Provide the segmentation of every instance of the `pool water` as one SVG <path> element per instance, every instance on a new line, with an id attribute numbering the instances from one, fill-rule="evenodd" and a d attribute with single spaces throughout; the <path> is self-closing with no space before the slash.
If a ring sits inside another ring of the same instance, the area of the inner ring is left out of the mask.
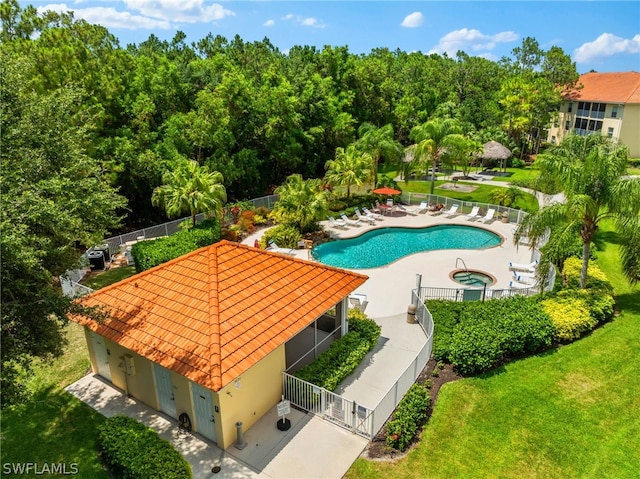
<path id="1" fill-rule="evenodd" d="M 327 265 L 345 268 L 358 269 L 373 268 L 383 266 L 411 254 L 428 251 L 450 249 L 483 249 L 501 245 L 501 237 L 493 232 L 477 227 L 457 225 L 439 225 L 425 228 L 386 228 L 371 230 L 358 237 L 334 241 L 319 245 L 312 250 L 313 257 L 320 262 Z"/>
<path id="2" fill-rule="evenodd" d="M 452 276 L 455 281 L 462 284 L 472 286 L 478 286 L 491 285 L 494 281 L 492 277 L 486 274 L 480 272 L 474 271 L 457 271 Z"/>

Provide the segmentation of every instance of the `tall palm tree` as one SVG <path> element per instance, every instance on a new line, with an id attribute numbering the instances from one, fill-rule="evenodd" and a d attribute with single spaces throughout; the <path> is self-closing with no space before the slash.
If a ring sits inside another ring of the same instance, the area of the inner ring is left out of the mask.
<path id="1" fill-rule="evenodd" d="M 301 174 L 293 174 L 288 177 L 284 183 L 275 189 L 275 193 L 280 196 L 274 207 L 273 214 L 278 221 L 295 226 L 303 233 L 317 230 L 318 221 L 324 218 L 328 211 L 328 205 L 327 192 L 323 190 L 321 179 L 311 179 L 303 180 Z"/>
<path id="2" fill-rule="evenodd" d="M 375 188 L 377 184 L 378 165 L 381 158 L 392 161 L 398 161 L 403 153 L 400 143 L 394 140 L 394 135 L 393 126 L 389 124 L 379 128 L 369 123 L 363 123 L 358 130 L 359 138 L 356 143 L 356 147 L 362 151 L 370 153 L 372 160 L 372 169 L 371 173 L 373 180 L 373 187 Z"/>
<path id="3" fill-rule="evenodd" d="M 176 170 L 166 173 L 163 177 L 163 185 L 156 188 L 152 195 L 152 203 L 156 206 L 163 206 L 169 217 L 176 217 L 186 212 L 190 213 L 193 225 L 195 226 L 197 212 L 214 212 L 219 216 L 226 201 L 226 191 L 223 182 L 223 175 L 216 171 L 210 173 L 206 166 L 201 166 L 195 161 L 191 160 L 183 163 Z"/>
<path id="4" fill-rule="evenodd" d="M 435 171 L 438 164 L 447 147 L 447 143 L 451 144 L 462 139 L 462 128 L 457 120 L 449 118 L 443 119 L 439 118 L 435 118 L 421 125 L 417 126 L 411 130 L 410 137 L 416 144 L 415 156 L 423 161 L 425 157 L 430 158 L 432 163 L 431 170 L 432 170 L 431 179 L 430 193 L 434 195 L 435 185 Z"/>
<path id="5" fill-rule="evenodd" d="M 535 243 L 549 230 L 559 241 L 578 232 L 583 246 L 580 286 L 585 287 L 591 245 L 601 220 L 612 218 L 620 235 L 623 272 L 632 285 L 640 280 L 640 179 L 624 177 L 628 153 L 625 147 L 597 134 L 584 137 L 575 135 L 567 136 L 560 145 L 551 148 L 545 153 L 538 156 L 536 163 L 541 168 L 541 175 L 547 175 L 557 180 L 562 185 L 566 203 L 556 203 L 541 209 L 538 213 L 527 216 L 519 226 L 513 240 L 518 241 L 521 236 L 529 236 Z"/>
<path id="6" fill-rule="evenodd" d="M 335 159 L 327 161 L 325 168 L 327 171 L 325 175 L 325 181 L 333 186 L 340 185 L 346 185 L 347 189 L 347 197 L 350 197 L 350 188 L 352 185 L 361 186 L 365 181 L 371 177 L 372 156 L 369 153 L 361 152 L 356 149 L 354 145 L 350 145 L 345 149 L 339 146 L 336 150 Z"/>

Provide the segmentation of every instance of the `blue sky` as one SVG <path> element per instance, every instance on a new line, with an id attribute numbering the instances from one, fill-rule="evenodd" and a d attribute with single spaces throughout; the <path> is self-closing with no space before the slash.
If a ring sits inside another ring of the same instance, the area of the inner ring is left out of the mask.
<path id="1" fill-rule="evenodd" d="M 152 33 L 162 39 L 170 40 L 178 30 L 186 32 L 188 42 L 197 41 L 210 33 L 231 39 L 237 34 L 245 41 L 262 40 L 265 36 L 282 51 L 287 52 L 293 45 L 338 46 L 347 45 L 352 53 L 367 53 L 378 47 L 454 55 L 457 50 L 495 60 L 508 55 L 527 36 L 535 37 L 542 48 L 547 49 L 554 45 L 561 47 L 577 64 L 578 71 L 640 71 L 640 1 L 625 1 L 454 1 L 284 1 L 138 0 L 69 0 L 66 4 L 43 1 L 20 2 L 22 6 L 31 5 L 43 10 L 74 10 L 76 18 L 103 25 L 119 38 L 122 46 L 143 41 Z"/>

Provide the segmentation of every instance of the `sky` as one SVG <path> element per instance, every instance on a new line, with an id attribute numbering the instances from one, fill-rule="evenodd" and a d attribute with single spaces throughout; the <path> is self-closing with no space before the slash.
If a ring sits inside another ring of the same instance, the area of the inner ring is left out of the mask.
<path id="1" fill-rule="evenodd" d="M 74 11 L 74 16 L 104 26 L 119 39 L 121 46 L 145 41 L 152 33 L 163 40 L 171 40 L 178 30 L 187 34 L 187 42 L 196 42 L 210 33 L 232 39 L 237 33 L 245 42 L 259 41 L 267 37 L 273 45 L 286 54 L 293 45 L 313 45 L 321 49 L 324 45 L 347 46 L 353 54 L 367 54 L 374 48 L 454 55 L 459 50 L 495 61 L 507 55 L 527 37 L 534 37 L 544 50 L 557 45 L 575 61 L 579 74 L 593 70 L 601 72 L 640 70 L 640 4 L 637 0 L 621 1 L 483 1 L 330 1 L 293 1 L 263 0 L 247 1 L 179 0 L 70 0 L 65 3 L 20 0 L 21 7 L 32 5 L 41 10 Z"/>

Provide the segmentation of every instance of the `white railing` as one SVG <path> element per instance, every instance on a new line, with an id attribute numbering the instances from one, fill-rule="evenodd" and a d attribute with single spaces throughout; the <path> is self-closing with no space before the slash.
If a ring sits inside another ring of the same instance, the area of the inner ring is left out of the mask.
<path id="1" fill-rule="evenodd" d="M 469 201 L 463 201 L 448 197 L 423 193 L 403 192 L 401 196 L 403 202 L 410 204 L 418 204 L 422 202 L 426 202 L 430 204 L 444 204 L 447 209 L 457 203 L 460 207 L 457 213 L 469 213 L 475 205 L 486 211 L 491 208 L 496 210 L 495 219 L 501 219 L 504 212 L 508 212 L 508 222 L 518 224 L 528 213 L 524 211 L 504 206 L 492 204 Z"/>
<path id="2" fill-rule="evenodd" d="M 75 298 L 89 294 L 93 292 L 94 290 L 81 284 L 66 277 L 60 275 L 60 281 L 62 290 L 64 296 L 71 298 Z"/>
<path id="3" fill-rule="evenodd" d="M 371 440 L 383 426 L 401 400 L 423 370 L 431 356 L 433 345 L 433 333 L 434 329 L 432 316 L 424 304 L 420 301 L 416 291 L 412 291 L 412 303 L 417 305 L 416 314 L 416 319 L 426 336 L 426 340 L 420 351 L 387 392 L 380 402 L 372 410 L 354 401 L 349 400 L 323 388 L 302 380 L 283 371 L 283 393 L 286 399 L 299 408 L 322 417 Z"/>

